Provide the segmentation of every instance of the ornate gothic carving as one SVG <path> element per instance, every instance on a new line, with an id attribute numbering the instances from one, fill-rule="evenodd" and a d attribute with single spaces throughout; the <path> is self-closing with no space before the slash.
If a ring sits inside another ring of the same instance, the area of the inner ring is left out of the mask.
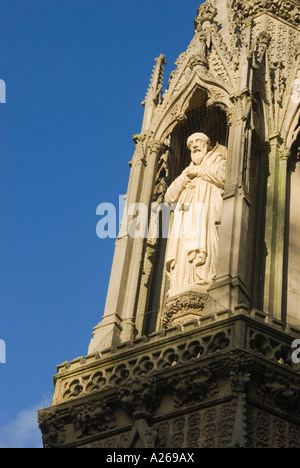
<path id="1" fill-rule="evenodd" d="M 258 332 L 249 328 L 248 333 L 247 348 L 256 353 L 266 357 L 270 360 L 277 363 L 281 363 L 287 366 L 296 370 L 299 370 L 299 365 L 293 363 L 291 357 L 292 351 L 291 346 L 287 343 L 283 343 L 279 340 L 269 337 L 267 334 Z"/>
<path id="2" fill-rule="evenodd" d="M 209 68 L 208 58 L 209 42 L 207 36 L 205 32 L 199 24 L 195 33 L 195 38 L 194 38 L 192 55 L 190 59 L 190 66 L 192 69 L 197 66 L 203 67 L 203 71 L 205 74 L 205 69 Z"/>
<path id="3" fill-rule="evenodd" d="M 150 100 L 156 105 L 161 104 L 161 95 L 163 80 L 164 71 L 164 67 L 167 63 L 163 54 L 162 54 L 157 58 L 155 60 L 156 64 L 154 68 L 152 73 L 150 85 L 145 99 L 142 103 L 142 105 L 146 105 L 146 103 Z"/>
<path id="4" fill-rule="evenodd" d="M 94 434 L 98 434 L 108 430 L 114 428 L 116 424 L 115 416 L 113 411 L 104 401 L 94 400 L 94 401 L 81 404 L 72 408 L 71 413 L 71 417 L 75 432 L 76 438 L 80 439 Z"/>
<path id="5" fill-rule="evenodd" d="M 286 161 L 288 161 L 291 155 L 291 148 L 287 147 L 284 145 L 282 145 L 280 149 L 280 156 L 281 160 Z"/>
<path id="6" fill-rule="evenodd" d="M 158 140 L 152 140 L 150 139 L 147 146 L 150 151 L 150 154 L 155 153 L 155 154 L 159 154 L 164 151 L 168 149 L 167 148 L 165 144 Z"/>
<path id="7" fill-rule="evenodd" d="M 260 32 L 257 38 L 257 41 L 256 46 L 254 52 L 254 67 L 258 67 L 261 63 L 269 46 L 271 41 L 271 37 L 269 33 L 267 31 L 264 31 Z"/>
<path id="8" fill-rule="evenodd" d="M 300 394 L 300 378 L 293 378 L 289 375 L 271 369 L 266 372 L 264 385 L 261 385 L 257 392 L 259 399 L 265 404 L 274 408 L 278 408 L 299 417 L 300 415 L 300 402 L 299 398 Z"/>
<path id="9" fill-rule="evenodd" d="M 233 393 L 245 393 L 247 389 L 247 386 L 250 380 L 253 363 L 253 358 L 244 352 L 232 352 L 226 356 L 226 366 L 229 370 Z"/>
<path id="10" fill-rule="evenodd" d="M 200 402 L 201 403 L 208 397 L 215 396 L 218 392 L 217 384 L 211 380 L 212 374 L 209 368 L 203 367 L 196 373 L 180 376 L 172 381 L 172 385 L 174 389 L 173 397 L 174 401 L 175 407 L 181 407 L 185 405 L 193 405 Z"/>
<path id="11" fill-rule="evenodd" d="M 282 444 L 286 446 L 298 446 L 296 437 L 300 430 L 297 425 L 300 378 L 294 369 L 292 378 L 290 373 L 291 365 L 287 352 L 291 342 L 291 335 L 270 328 L 266 330 L 262 322 L 238 315 L 231 318 L 231 324 L 226 320 L 206 320 L 203 330 L 197 323 L 187 323 L 181 333 L 173 328 L 156 334 L 149 340 L 139 340 L 130 348 L 123 347 L 100 358 L 96 357 L 85 364 L 82 358 L 82 370 L 76 365 L 63 366 L 56 383 L 55 408 L 40 411 L 39 420 L 45 446 L 51 447 L 64 446 L 72 433 L 73 441 L 88 447 L 133 447 L 136 442 L 148 447 L 222 447 Z M 110 436 L 111 431 L 119 428 L 115 408 L 123 407 L 134 422 L 130 432 L 127 425 L 118 435 Z M 258 413 L 251 410 L 253 401 L 265 408 L 265 412 Z M 79 385 L 81 390 L 70 399 L 68 389 L 73 389 Z M 276 421 L 268 413 L 268 409 L 279 412 Z M 161 397 L 168 398 L 170 402 L 164 409 Z M 173 412 L 182 411 L 188 409 L 182 416 L 173 416 Z M 164 415 L 164 421 L 155 421 L 156 414 Z M 285 414 L 295 422 L 290 424 L 284 420 Z M 278 424 L 278 432 L 272 430 L 272 423 Z M 280 436 L 280 424 L 285 426 L 284 434 Z M 89 442 L 97 436 L 103 440 Z M 224 397 L 230 400 L 226 403 L 221 402 Z M 261 383 L 257 386 L 254 377 Z M 146 423 L 153 420 L 153 426 Z"/>
<path id="12" fill-rule="evenodd" d="M 101 358 L 96 370 L 88 369 L 76 377 L 72 375 L 72 369 L 68 378 L 63 380 L 63 386 L 59 387 L 61 392 L 59 401 L 66 401 L 75 400 L 79 397 L 92 394 L 101 390 L 118 387 L 130 381 L 130 379 L 150 378 L 157 372 L 169 368 L 174 369 L 192 361 L 196 361 L 206 356 L 208 356 L 220 350 L 225 350 L 230 348 L 232 336 L 232 332 L 231 327 L 225 329 L 214 333 L 210 333 L 201 339 L 195 339 L 191 338 L 179 343 L 175 346 L 165 346 L 158 352 L 143 353 L 128 362 L 126 361 L 117 362 L 113 365 L 105 363 L 101 364 Z M 164 330 L 160 330 L 162 340 L 166 339 Z M 196 330 L 199 325 L 196 320 L 193 324 Z M 75 392 L 74 389 L 80 389 Z"/>
<path id="13" fill-rule="evenodd" d="M 129 448 L 135 447 L 140 445 L 144 448 L 154 448 L 157 441 L 157 432 L 155 428 L 149 426 L 147 420 L 138 418 L 134 423 L 130 436 L 124 447 Z"/>
<path id="14" fill-rule="evenodd" d="M 252 107 L 252 102 L 253 98 L 249 90 L 246 89 L 241 92 L 231 96 L 231 99 L 233 106 L 227 110 L 228 121 L 229 125 L 235 125 L 244 122 L 248 119 L 250 111 Z"/>
<path id="15" fill-rule="evenodd" d="M 145 133 L 137 135 L 134 135 L 133 140 L 136 146 L 136 148 L 132 161 L 128 162 L 130 167 L 136 166 L 137 167 L 141 165 L 142 165 L 146 166 L 147 162 L 146 155 L 145 156 L 146 150 L 146 142 L 149 137 L 149 134 Z"/>
<path id="16" fill-rule="evenodd" d="M 208 298 L 208 294 L 195 294 L 191 293 L 181 295 L 177 297 L 173 297 L 167 300 L 164 307 L 162 321 L 162 326 L 167 328 L 174 324 L 182 324 L 187 321 L 196 318 L 200 318 L 203 314 L 206 299 Z"/>
<path id="17" fill-rule="evenodd" d="M 198 11 L 198 15 L 194 22 L 195 28 L 195 30 L 197 30 L 199 26 L 204 27 L 204 24 L 207 23 L 212 24 L 214 20 L 217 15 L 217 8 L 213 5 L 211 1 L 209 0 L 199 6 Z"/>
<path id="18" fill-rule="evenodd" d="M 165 150 L 159 158 L 157 166 L 157 172 L 154 189 L 153 194 L 153 202 L 162 203 L 168 186 L 170 178 L 171 173 L 172 175 L 172 165 L 170 159 L 170 155 L 171 149 L 165 146 Z"/>
<path id="19" fill-rule="evenodd" d="M 58 413 L 56 410 L 52 410 L 45 414 L 40 414 L 38 420 L 40 429 L 42 434 L 43 442 L 45 448 L 54 448 L 63 444 L 64 444 L 66 435 L 66 422 L 64 418 L 58 418 Z"/>
<path id="20" fill-rule="evenodd" d="M 256 1 L 250 0 L 234 0 L 233 4 L 236 9 L 242 12 L 244 19 L 261 13 L 264 11 L 271 13 L 295 25 L 300 25 L 300 10 L 298 5 L 291 1 L 287 0 L 260 0 Z"/>
<path id="21" fill-rule="evenodd" d="M 220 78 L 226 84 L 229 89 L 229 92 L 234 92 L 237 82 L 238 77 L 236 71 L 237 69 L 235 61 L 233 59 L 233 55 L 229 49 L 222 36 L 217 25 L 218 24 L 213 24 L 210 30 L 211 34 L 212 46 L 212 51 L 210 55 L 210 71 L 215 81 L 220 81 Z"/>
<path id="22" fill-rule="evenodd" d="M 152 414 L 154 410 L 159 404 L 159 399 L 157 393 L 157 387 L 156 383 L 154 379 L 149 379 L 149 380 L 134 378 L 126 382 L 126 384 L 121 387 L 119 391 L 121 401 L 124 408 L 132 414 L 141 413 Z"/>

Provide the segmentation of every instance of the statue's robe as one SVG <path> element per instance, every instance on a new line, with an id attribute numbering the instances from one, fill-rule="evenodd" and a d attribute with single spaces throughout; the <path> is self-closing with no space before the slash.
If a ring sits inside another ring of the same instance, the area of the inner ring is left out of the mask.
<path id="1" fill-rule="evenodd" d="M 227 148 L 217 145 L 214 149 L 208 152 L 199 166 L 199 176 L 193 179 L 188 178 L 186 174 L 187 169 L 174 181 L 168 189 L 165 196 L 165 202 L 170 205 L 176 204 L 173 223 L 168 243 L 166 262 L 166 266 L 170 281 L 169 295 L 173 295 L 189 286 L 202 286 L 205 290 L 212 284 L 216 276 L 216 263 L 218 254 L 219 236 L 218 227 L 221 221 L 223 201 L 222 197 L 225 183 L 226 159 Z M 197 260 L 201 251 L 205 258 L 205 263 L 201 266 Z M 189 167 L 195 167 L 193 161 Z"/>

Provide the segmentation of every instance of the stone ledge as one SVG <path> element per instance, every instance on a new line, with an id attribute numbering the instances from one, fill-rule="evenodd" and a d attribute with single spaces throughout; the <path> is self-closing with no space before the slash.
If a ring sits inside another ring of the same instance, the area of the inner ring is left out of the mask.
<path id="1" fill-rule="evenodd" d="M 114 358 L 114 362 L 122 357 L 125 359 L 124 353 L 135 353 L 135 350 L 145 347 L 145 351 L 156 346 L 162 347 L 168 344 L 169 340 L 176 337 L 174 345 L 185 336 L 189 337 L 197 332 L 205 332 L 207 328 L 212 327 L 212 331 L 216 328 L 229 325 L 234 321 L 241 319 L 249 319 L 255 327 L 263 325 L 266 327 L 264 331 L 269 335 L 273 332 L 278 333 L 282 333 L 287 337 L 300 338 L 300 329 L 291 325 L 284 326 L 283 322 L 268 316 L 264 312 L 254 309 L 250 311 L 242 304 L 233 312 L 226 310 L 222 310 L 210 315 L 206 315 L 198 319 L 193 319 L 181 325 L 177 325 L 168 329 L 163 328 L 147 336 L 138 337 L 135 341 L 123 343 L 115 347 L 104 349 L 101 353 L 97 352 L 86 356 L 77 358 L 69 362 L 65 362 L 57 366 L 58 375 L 72 373 L 84 367 L 94 366 L 96 364 L 104 364 L 109 359 Z"/>
<path id="2" fill-rule="evenodd" d="M 60 440 L 60 445 L 65 447 L 72 441 L 79 446 L 98 438 L 108 439 L 117 434 L 129 431 L 138 419 L 148 419 L 151 427 L 156 423 L 164 421 L 170 427 L 170 420 L 188 415 L 186 421 L 194 415 L 196 411 L 219 407 L 223 404 L 232 404 L 231 410 L 236 409 L 236 392 L 242 392 L 243 387 L 248 394 L 243 403 L 253 407 L 262 409 L 278 418 L 282 417 L 294 424 L 299 425 L 299 411 L 295 412 L 286 398 L 292 398 L 299 410 L 298 396 L 300 379 L 300 374 L 267 358 L 252 351 L 237 348 L 233 347 L 207 355 L 204 359 L 186 360 L 182 366 L 171 365 L 162 372 L 160 368 L 141 376 L 135 375 L 126 376 L 116 384 L 112 383 L 107 387 L 101 388 L 92 393 L 82 393 L 77 397 L 59 401 L 50 408 L 45 408 L 39 411 L 39 423 L 51 443 L 53 434 L 52 429 L 61 430 L 61 427 L 67 427 L 66 439 Z M 247 385 L 250 372 L 259 384 L 260 393 L 253 393 L 253 385 Z M 224 427 L 228 432 L 228 410 L 224 414 Z M 169 396 L 169 404 L 164 406 L 166 396 Z M 152 388 L 151 399 L 147 392 Z M 91 430 L 80 431 L 85 426 Z M 291 396 L 286 397 L 285 392 L 290 392 Z M 107 425 L 107 421 L 117 423 Z M 244 416 L 238 412 L 238 416 Z M 82 382 L 86 380 L 85 375 Z"/>

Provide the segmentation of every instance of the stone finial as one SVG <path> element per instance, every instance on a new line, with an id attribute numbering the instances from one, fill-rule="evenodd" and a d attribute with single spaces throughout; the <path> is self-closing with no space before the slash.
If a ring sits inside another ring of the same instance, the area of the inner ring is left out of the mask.
<path id="1" fill-rule="evenodd" d="M 164 55 L 162 54 L 157 58 L 155 60 L 156 64 L 154 67 L 150 83 L 146 97 L 142 104 L 144 106 L 146 105 L 148 100 L 152 100 L 156 104 L 160 103 L 161 98 L 161 94 L 163 81 L 164 67 L 167 63 Z"/>
<path id="2" fill-rule="evenodd" d="M 216 16 L 218 11 L 217 10 L 212 4 L 209 0 L 204 3 L 204 4 L 200 5 L 198 9 L 198 13 L 197 17 L 194 22 L 195 27 L 195 31 L 200 27 L 204 25 L 207 22 L 211 24 Z"/>

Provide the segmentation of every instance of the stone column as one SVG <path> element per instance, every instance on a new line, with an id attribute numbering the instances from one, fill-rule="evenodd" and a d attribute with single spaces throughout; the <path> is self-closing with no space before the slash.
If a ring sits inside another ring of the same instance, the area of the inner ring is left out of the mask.
<path id="1" fill-rule="evenodd" d="M 270 138 L 269 173 L 267 189 L 266 212 L 266 225 L 265 234 L 266 256 L 265 280 L 264 295 L 264 311 L 280 321 L 282 318 L 282 296 L 283 284 L 284 256 L 285 215 L 286 209 L 287 160 L 290 154 L 290 149 L 284 146 L 282 138 L 278 133 Z"/>
<path id="2" fill-rule="evenodd" d="M 121 324 L 122 320 L 123 310 L 126 294 L 128 277 L 134 239 L 130 238 L 128 234 L 128 219 L 125 212 L 120 232 L 116 241 L 114 257 L 106 302 L 104 314 L 100 323 L 94 329 L 93 336 L 88 350 L 89 354 L 95 351 L 99 351 L 112 346 L 120 345 L 120 335 L 122 328 Z M 148 133 L 134 136 L 134 141 L 136 145 L 136 150 L 133 159 L 130 164 L 131 170 L 126 200 L 126 206 L 139 201 L 140 193 L 142 189 L 145 166 L 145 147 L 148 136 Z"/>
<path id="3" fill-rule="evenodd" d="M 246 266 L 248 222 L 249 210 L 249 198 L 247 188 L 245 184 L 245 173 L 248 169 L 246 164 L 251 146 L 251 142 L 246 135 L 246 125 L 252 105 L 251 91 L 247 88 L 231 97 L 232 107 L 228 112 L 228 116 L 230 128 L 228 146 L 228 158 L 226 180 L 224 195 L 223 213 L 220 232 L 220 239 L 216 281 L 209 290 L 211 296 L 224 307 L 231 309 L 242 303 L 248 303 L 248 298 L 246 287 L 245 270 Z"/>
<path id="4" fill-rule="evenodd" d="M 134 240 L 131 254 L 130 265 L 126 290 L 126 295 L 124 299 L 124 312 L 122 325 L 121 342 L 131 341 L 136 335 L 135 319 L 136 305 L 139 292 L 141 269 L 143 262 L 143 255 L 145 242 L 145 238 L 139 237 Z M 147 156 L 147 162 L 140 199 L 140 203 L 148 210 L 148 222 L 151 212 L 151 206 L 152 196 L 156 175 L 156 168 L 159 152 L 164 146 L 161 142 L 153 140 L 148 142 Z"/>

